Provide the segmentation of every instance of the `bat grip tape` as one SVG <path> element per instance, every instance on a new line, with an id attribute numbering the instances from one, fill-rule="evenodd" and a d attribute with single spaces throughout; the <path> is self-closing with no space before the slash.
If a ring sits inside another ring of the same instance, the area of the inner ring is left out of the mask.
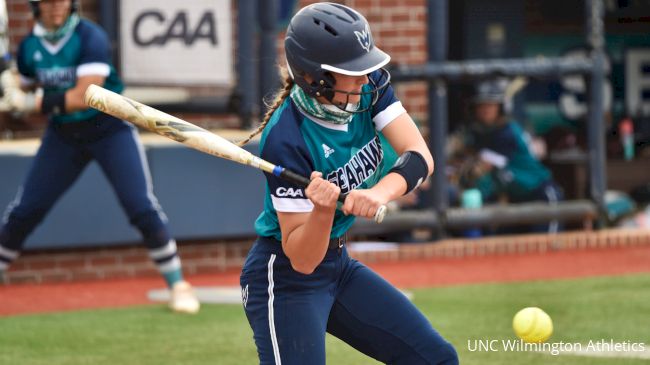
<path id="1" fill-rule="evenodd" d="M 301 187 L 306 187 L 309 185 L 310 181 L 308 178 L 304 177 L 284 168 L 280 166 L 276 166 L 273 171 L 273 174 L 287 181 L 297 185 Z"/>

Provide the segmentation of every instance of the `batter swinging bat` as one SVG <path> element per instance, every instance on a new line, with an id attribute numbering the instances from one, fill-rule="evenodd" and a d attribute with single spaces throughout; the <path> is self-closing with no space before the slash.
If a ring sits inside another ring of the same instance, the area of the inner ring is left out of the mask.
<path id="1" fill-rule="evenodd" d="M 310 183 L 309 179 L 284 168 L 273 164 L 264 160 L 223 138 L 200 127 L 96 85 L 90 85 L 85 92 L 84 99 L 86 105 L 98 110 L 134 124 L 203 152 L 262 170 L 302 187 L 306 187 Z M 381 223 L 386 213 L 386 208 L 383 204 L 376 212 L 374 219 L 377 223 Z M 347 195 L 342 193 L 338 198 L 339 202 L 344 202 Z"/>

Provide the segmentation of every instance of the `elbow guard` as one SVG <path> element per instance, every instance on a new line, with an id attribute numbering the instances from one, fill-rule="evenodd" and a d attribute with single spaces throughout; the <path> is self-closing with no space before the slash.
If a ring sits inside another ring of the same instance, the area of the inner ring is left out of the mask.
<path id="1" fill-rule="evenodd" d="M 428 176 L 428 166 L 425 159 L 419 152 L 413 151 L 407 151 L 401 155 L 389 172 L 394 172 L 402 176 L 405 180 L 407 184 L 407 189 L 405 193 L 406 194 L 418 187 Z"/>

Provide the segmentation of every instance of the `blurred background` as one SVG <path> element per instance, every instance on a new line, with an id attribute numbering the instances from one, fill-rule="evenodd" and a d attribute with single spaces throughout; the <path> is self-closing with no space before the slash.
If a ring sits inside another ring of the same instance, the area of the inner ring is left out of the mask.
<path id="1" fill-rule="evenodd" d="M 642 229 L 650 226 L 650 148 L 650 0 L 587 0 L 570 2 L 555 0 L 353 0 L 340 2 L 357 9 L 368 18 L 376 44 L 393 57 L 389 68 L 397 94 L 428 140 L 436 162 L 436 173 L 420 191 L 394 204 L 384 224 L 359 221 L 351 232 L 357 240 L 397 242 L 430 242 L 457 237 L 471 238 L 516 233 L 598 230 L 615 227 Z M 283 39 L 288 20 L 299 8 L 314 1 L 279 0 L 103 1 L 81 0 L 81 15 L 100 24 L 109 34 L 113 47 L 114 64 L 127 85 L 125 95 L 238 141 L 257 125 L 279 83 L 278 66 L 284 64 Z M 260 172 L 202 154 L 145 132 L 141 133 L 151 167 L 155 191 L 170 220 L 171 230 L 191 261 L 190 247 L 207 250 L 208 242 L 225 242 L 244 251 L 254 238 L 253 222 L 262 209 L 264 178 Z M 139 240 L 97 166 L 92 164 L 28 240 L 27 249 L 36 252 L 84 247 L 89 248 L 129 247 Z M 543 182 L 557 187 L 558 197 L 512 195 L 507 184 L 526 173 L 527 161 L 514 172 L 503 166 L 503 155 L 484 145 L 469 144 L 467 135 L 476 137 L 476 114 L 481 84 L 500 82 L 495 101 L 504 120 L 517 126 L 530 154 L 548 174 Z M 39 117 L 24 118 L 6 113 L 0 115 L 0 207 L 11 203 L 34 154 L 45 125 Z M 27 0 L 8 0 L 10 52 L 15 55 L 17 43 L 32 29 L 32 16 Z M 490 176 L 498 187 L 487 193 L 480 183 Z M 189 264 L 189 273 L 199 272 L 213 263 Z M 257 141 L 246 147 L 257 153 Z"/>

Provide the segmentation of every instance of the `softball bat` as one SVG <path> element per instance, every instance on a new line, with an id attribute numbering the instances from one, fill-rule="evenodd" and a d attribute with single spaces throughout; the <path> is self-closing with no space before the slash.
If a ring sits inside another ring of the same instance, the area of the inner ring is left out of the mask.
<path id="1" fill-rule="evenodd" d="M 105 113 L 134 124 L 138 126 L 208 154 L 233 161 L 237 163 L 253 167 L 276 176 L 304 188 L 310 183 L 309 179 L 280 166 L 271 163 L 251 153 L 216 134 L 183 120 L 96 85 L 90 85 L 85 92 L 84 99 L 86 105 Z M 377 223 L 381 223 L 386 213 L 386 207 L 382 204 L 375 214 L 374 219 Z M 341 194 L 338 199 L 342 204 L 345 200 L 346 194 Z"/>

